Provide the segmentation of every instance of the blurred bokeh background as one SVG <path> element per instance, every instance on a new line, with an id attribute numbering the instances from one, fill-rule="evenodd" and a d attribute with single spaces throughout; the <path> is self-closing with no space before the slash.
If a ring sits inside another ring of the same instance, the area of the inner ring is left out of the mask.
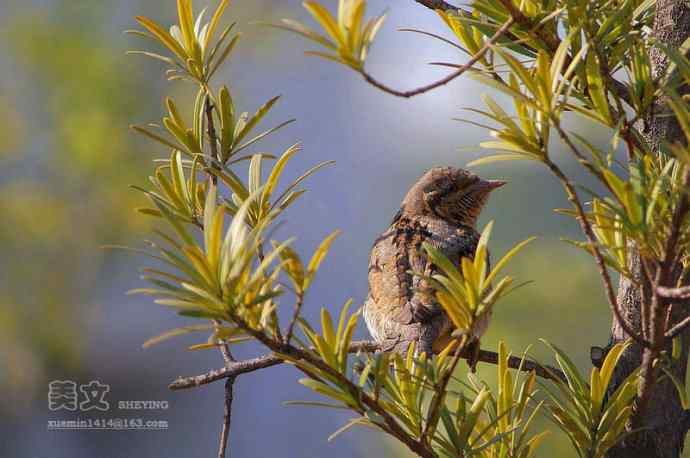
<path id="1" fill-rule="evenodd" d="M 174 0 L 0 0 L 0 390 L 0 457 L 215 457 L 222 413 L 223 384 L 174 393 L 166 385 L 178 375 L 193 375 L 222 365 L 218 352 L 185 352 L 186 346 L 204 340 L 205 336 L 176 339 L 144 351 L 140 346 L 147 338 L 187 322 L 167 309 L 151 304 L 146 298 L 125 296 L 125 291 L 141 285 L 138 271 L 146 259 L 100 248 L 107 243 L 140 246 L 149 233 L 151 221 L 132 210 L 144 201 L 129 185 L 144 185 L 156 159 L 167 153 L 129 130 L 128 124 L 158 121 L 165 93 L 189 101 L 189 89 L 184 83 L 168 83 L 159 64 L 124 52 L 151 45 L 121 31 L 134 27 L 133 15 L 144 14 L 170 25 L 176 12 Z M 382 94 L 342 67 L 302 55 L 308 44 L 298 37 L 251 23 L 289 17 L 309 22 L 298 0 L 234 0 L 225 20 L 236 20 L 244 35 L 234 56 L 219 80 L 231 87 L 241 111 L 253 111 L 274 94 L 284 95 L 265 125 L 294 117 L 298 120 L 261 148 L 278 153 L 299 140 L 305 148 L 285 175 L 292 178 L 318 161 L 335 159 L 338 163 L 309 180 L 309 193 L 291 209 L 279 234 L 298 234 L 297 249 L 308 254 L 326 234 L 337 228 L 343 231 L 320 273 L 306 305 L 307 317 L 314 318 L 323 305 L 335 311 L 350 297 L 360 304 L 366 295 L 366 267 L 371 241 L 387 226 L 408 186 L 427 168 L 438 165 L 462 166 L 482 153 L 473 147 L 488 136 L 487 132 L 451 119 L 470 116 L 462 107 L 479 107 L 481 92 L 491 92 L 465 77 L 429 94 L 406 100 Z M 476 170 L 484 176 L 509 180 L 509 185 L 494 195 L 481 221 L 496 220 L 492 249 L 497 254 L 532 234 L 540 237 L 511 264 L 510 272 L 520 280 L 535 280 L 499 306 L 484 345 L 493 349 L 502 338 L 515 353 L 531 345 L 534 357 L 550 359 L 538 338 L 546 338 L 567 350 L 583 369 L 589 370 L 589 347 L 607 342 L 610 317 L 594 266 L 587 255 L 558 239 L 578 236 L 575 222 L 552 211 L 568 204 L 556 181 L 541 167 L 527 163 L 513 162 Z M 300 374 L 290 367 L 277 367 L 241 378 L 236 386 L 231 445 L 233 457 L 342 457 L 405 456 L 405 452 L 373 432 L 354 430 L 328 444 L 326 437 L 345 422 L 348 416 L 327 411 L 283 406 L 283 401 L 314 397 L 296 381 Z M 446 73 L 426 63 L 441 60 L 460 62 L 465 58 L 450 46 L 420 35 L 396 31 L 400 26 L 442 32 L 440 19 L 411 0 L 370 0 L 372 14 L 388 9 L 388 18 L 369 58 L 369 71 L 395 87 L 412 88 Z M 72 418 L 75 414 L 48 411 L 47 394 L 50 380 L 98 381 L 111 385 L 107 400 L 165 400 L 169 410 L 136 412 L 112 411 L 98 416 L 168 420 L 170 429 L 153 432 L 47 431 L 47 420 Z M 554 430 L 539 456 L 573 456 L 564 437 Z M 605 133 L 574 121 L 570 127 L 600 144 L 607 142 Z M 566 155 L 558 160 L 583 184 L 588 182 Z M 258 354 L 262 349 L 246 344 L 235 351 L 240 358 Z M 493 381 L 495 367 L 480 366 L 479 376 Z"/>

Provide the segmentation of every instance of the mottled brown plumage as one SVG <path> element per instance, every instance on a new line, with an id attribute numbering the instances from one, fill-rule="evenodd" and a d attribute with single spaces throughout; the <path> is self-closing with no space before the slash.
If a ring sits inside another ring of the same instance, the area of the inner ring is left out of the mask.
<path id="1" fill-rule="evenodd" d="M 451 260 L 459 265 L 461 257 L 473 257 L 479 238 L 475 227 L 477 219 L 491 191 L 503 185 L 504 181 L 484 180 L 467 171 L 450 167 L 439 167 L 427 171 L 409 191 L 391 225 L 375 242 L 371 253 L 369 267 L 369 294 L 364 307 L 364 317 L 372 337 L 379 343 L 383 343 L 386 350 L 405 352 L 412 342 L 416 342 L 418 352 L 437 353 L 448 344 L 452 330 L 451 322 L 435 299 L 426 282 L 412 271 L 428 275 L 435 273 L 434 267 L 423 253 L 422 243 L 427 242 L 433 245 Z M 481 337 L 488 323 L 488 315 L 482 323 L 478 323 L 471 332 L 474 339 Z"/>

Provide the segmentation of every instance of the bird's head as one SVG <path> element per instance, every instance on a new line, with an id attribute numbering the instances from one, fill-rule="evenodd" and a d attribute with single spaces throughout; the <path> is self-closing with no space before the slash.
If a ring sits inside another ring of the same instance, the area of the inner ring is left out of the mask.
<path id="1" fill-rule="evenodd" d="M 410 216 L 421 215 L 435 216 L 447 221 L 474 227 L 481 211 L 492 191 L 504 185 L 506 181 L 494 180 L 485 180 L 474 174 L 465 170 L 451 167 L 436 167 L 426 172 L 410 190 L 403 201 L 401 208 L 402 214 Z"/>

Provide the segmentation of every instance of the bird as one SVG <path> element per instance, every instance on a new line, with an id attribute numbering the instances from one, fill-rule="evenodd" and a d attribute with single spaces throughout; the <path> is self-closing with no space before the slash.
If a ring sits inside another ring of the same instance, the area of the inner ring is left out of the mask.
<path id="1" fill-rule="evenodd" d="M 368 295 L 363 307 L 363 315 L 370 334 L 383 350 L 406 354 L 410 345 L 414 343 L 416 354 L 426 353 L 427 358 L 442 351 L 452 340 L 453 326 L 450 319 L 435 299 L 433 292 L 423 277 L 435 274 L 437 270 L 427 257 L 423 249 L 423 243 L 427 242 L 442 252 L 446 257 L 459 266 L 463 257 L 473 258 L 480 236 L 476 228 L 477 220 L 491 193 L 507 183 L 500 180 L 487 180 L 461 168 L 449 167 L 436 167 L 427 171 L 407 192 L 398 211 L 387 230 L 376 239 L 371 250 L 368 269 Z M 488 327 L 490 316 L 486 315 L 477 321 L 470 332 L 468 349 L 474 357 L 469 366 L 474 370 L 479 349 L 479 340 Z"/>

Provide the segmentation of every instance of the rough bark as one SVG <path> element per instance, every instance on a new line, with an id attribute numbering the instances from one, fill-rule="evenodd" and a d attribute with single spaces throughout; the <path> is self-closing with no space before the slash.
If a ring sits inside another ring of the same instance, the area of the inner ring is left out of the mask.
<path id="1" fill-rule="evenodd" d="M 632 434 L 607 454 L 607 458 L 631 458 L 635 457 L 664 458 L 678 458 L 682 452 L 685 436 L 688 430 L 688 421 L 680 403 L 678 393 L 668 378 L 664 378 L 654 385 L 645 409 L 635 417 L 634 426 L 643 430 Z M 653 33 L 659 42 L 677 48 L 690 36 L 690 10 L 687 3 L 679 0 L 658 0 Z M 664 100 L 660 98 L 639 128 L 651 149 L 656 152 L 660 150 L 664 142 L 681 142 L 683 135 L 676 121 L 669 113 Z M 619 284 L 618 300 L 629 321 L 640 330 L 642 294 L 649 298 L 649 287 L 638 287 L 628 279 L 621 277 Z M 621 361 L 613 382 L 614 387 L 642 363 L 643 349 L 635 343 L 627 351 Z M 683 334 L 682 355 L 672 369 L 678 379 L 684 381 L 690 346 L 690 331 Z M 655 76 L 664 74 L 670 64 L 666 56 L 659 48 L 652 48 L 649 52 Z M 631 267 L 640 282 L 644 283 L 641 273 L 639 252 L 632 245 L 629 249 Z M 612 344 L 626 340 L 628 336 L 613 320 L 611 335 Z M 687 314 L 687 307 L 675 307 L 677 316 L 671 322 L 677 322 L 680 317 Z"/>

